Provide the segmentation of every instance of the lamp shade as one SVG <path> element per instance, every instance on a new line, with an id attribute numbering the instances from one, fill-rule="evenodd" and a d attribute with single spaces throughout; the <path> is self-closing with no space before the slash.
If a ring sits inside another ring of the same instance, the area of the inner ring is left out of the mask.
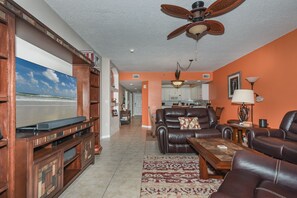
<path id="1" fill-rule="evenodd" d="M 247 77 L 246 80 L 251 83 L 255 83 L 259 78 L 260 77 Z"/>
<path id="2" fill-rule="evenodd" d="M 246 104 L 254 104 L 254 92 L 253 90 L 245 89 L 237 89 L 236 91 L 235 89 L 232 99 L 232 103 L 243 104 L 243 103 Z"/>

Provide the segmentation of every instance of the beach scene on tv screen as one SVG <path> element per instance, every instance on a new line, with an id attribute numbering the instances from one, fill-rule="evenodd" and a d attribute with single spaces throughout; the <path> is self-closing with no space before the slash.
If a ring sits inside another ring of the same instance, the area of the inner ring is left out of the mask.
<path id="1" fill-rule="evenodd" d="M 55 120 L 66 118 L 75 117 L 77 114 L 77 89 L 76 78 L 42 66 L 20 58 L 16 58 L 16 123 L 18 127 L 33 125 L 40 122 Z"/>

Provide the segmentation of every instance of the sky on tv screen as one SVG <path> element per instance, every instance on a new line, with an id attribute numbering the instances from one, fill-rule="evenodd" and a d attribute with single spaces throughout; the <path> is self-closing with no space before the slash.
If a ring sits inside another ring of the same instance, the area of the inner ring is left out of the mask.
<path id="1" fill-rule="evenodd" d="M 27 94 L 51 97 L 70 99 L 75 100 L 77 96 L 76 83 L 76 78 L 56 71 L 39 65 L 25 60 L 17 57 L 16 62 L 16 90 L 17 94 Z"/>

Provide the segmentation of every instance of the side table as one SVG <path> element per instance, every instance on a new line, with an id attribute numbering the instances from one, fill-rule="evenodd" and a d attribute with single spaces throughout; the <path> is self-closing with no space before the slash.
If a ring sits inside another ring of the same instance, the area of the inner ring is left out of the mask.
<path id="1" fill-rule="evenodd" d="M 233 142 L 236 143 L 243 144 L 243 143 L 247 145 L 247 141 L 243 140 L 243 138 L 246 134 L 246 130 L 250 128 L 258 128 L 258 126 L 256 125 L 250 126 L 246 126 L 235 123 L 231 124 L 227 124 L 233 129 L 232 138 Z"/>

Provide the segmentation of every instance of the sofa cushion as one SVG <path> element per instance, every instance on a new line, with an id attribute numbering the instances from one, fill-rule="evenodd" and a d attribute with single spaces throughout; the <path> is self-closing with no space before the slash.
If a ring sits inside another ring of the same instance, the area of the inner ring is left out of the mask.
<path id="1" fill-rule="evenodd" d="M 180 123 L 178 119 L 178 117 L 187 117 L 185 108 L 167 108 L 163 110 L 165 111 L 164 112 L 165 122 L 168 128 L 172 128 L 179 129 L 180 127 Z"/>
<path id="2" fill-rule="evenodd" d="M 188 130 L 172 129 L 168 129 L 168 143 L 175 144 L 188 144 L 187 142 L 187 138 L 190 137 L 195 137 L 195 131 L 198 131 L 196 130 Z"/>
<path id="3" fill-rule="evenodd" d="M 275 157 L 279 159 L 282 159 L 282 150 L 285 140 L 278 138 L 262 136 L 258 136 L 258 137 L 253 139 L 253 146 L 255 150 L 259 151 L 271 156 Z"/>
<path id="4" fill-rule="evenodd" d="M 271 182 L 271 181 L 266 180 L 262 182 L 261 182 L 255 190 L 255 195 L 260 198 L 263 197 L 270 197 L 274 198 L 287 197 L 296 197 L 296 190 L 293 189 L 289 187 Z"/>
<path id="5" fill-rule="evenodd" d="M 186 110 L 186 116 L 189 117 L 198 117 L 200 126 L 202 129 L 206 128 L 210 128 L 210 126 L 209 121 L 210 123 L 208 111 L 206 108 L 190 108 Z"/>
<path id="6" fill-rule="evenodd" d="M 195 132 L 195 137 L 198 138 L 220 138 L 222 137 L 222 133 L 218 130 L 213 128 L 209 129 L 205 129 L 197 130 L 193 131 Z"/>
<path id="7" fill-rule="evenodd" d="M 297 142 L 295 142 L 287 140 L 288 141 L 284 141 L 284 144 L 282 152 L 282 159 L 289 162 L 296 164 L 297 164 Z"/>
<path id="8" fill-rule="evenodd" d="M 218 192 L 222 193 L 228 196 L 232 197 L 249 198 L 254 197 L 254 189 L 257 187 L 261 180 L 261 177 L 255 174 L 246 171 L 238 170 L 233 170 L 227 174 L 224 179 L 224 181 L 220 187 L 219 186 Z"/>

